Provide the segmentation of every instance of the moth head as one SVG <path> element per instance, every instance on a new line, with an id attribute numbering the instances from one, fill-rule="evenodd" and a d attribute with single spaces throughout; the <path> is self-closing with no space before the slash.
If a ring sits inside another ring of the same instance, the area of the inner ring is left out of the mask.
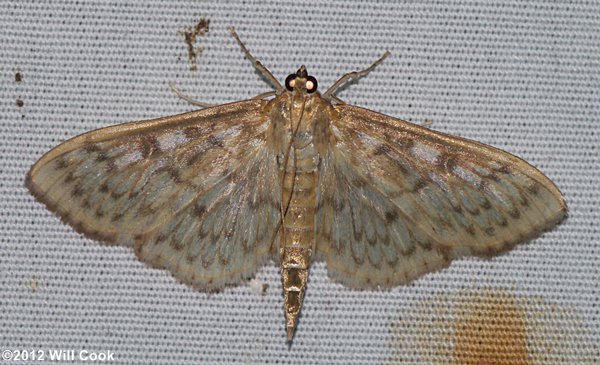
<path id="1" fill-rule="evenodd" d="M 291 74 L 286 78 L 285 82 L 285 86 L 288 91 L 292 91 L 296 90 L 308 93 L 314 93 L 317 89 L 318 84 L 316 78 L 307 74 L 305 65 L 302 65 L 296 73 Z"/>

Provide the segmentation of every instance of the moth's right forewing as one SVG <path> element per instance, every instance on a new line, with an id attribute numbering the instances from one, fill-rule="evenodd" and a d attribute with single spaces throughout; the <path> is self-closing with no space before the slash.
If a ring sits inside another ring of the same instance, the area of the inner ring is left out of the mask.
<path id="1" fill-rule="evenodd" d="M 349 285 L 361 287 L 387 286 L 405 283 L 423 273 L 445 266 L 452 258 L 466 254 L 491 255 L 535 237 L 561 220 L 566 214 L 566 205 L 561 193 L 552 182 L 534 167 L 513 155 L 490 146 L 437 132 L 358 107 L 338 105 L 339 118 L 332 119 L 331 128 L 334 138 L 328 153 L 324 155 L 317 214 L 317 251 L 325 256 L 332 274 Z M 364 273 L 352 279 L 345 270 L 355 264 L 355 271 Z"/>

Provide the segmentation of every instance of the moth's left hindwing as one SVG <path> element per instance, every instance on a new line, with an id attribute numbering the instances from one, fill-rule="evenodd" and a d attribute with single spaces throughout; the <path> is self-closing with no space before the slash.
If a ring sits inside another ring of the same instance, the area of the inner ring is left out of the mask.
<path id="1" fill-rule="evenodd" d="M 266 132 L 270 125 L 263 112 L 265 101 L 251 100 L 155 120 L 125 124 L 93 131 L 71 139 L 47 153 L 31 169 L 27 178 L 27 185 L 34 195 L 78 231 L 94 238 L 125 245 L 135 245 L 139 258 L 158 267 L 167 268 L 179 279 L 202 289 L 217 289 L 251 275 L 269 256 L 273 235 L 279 221 L 279 202 L 281 193 L 277 183 L 277 168 L 274 157 L 266 146 Z"/>
<path id="2" fill-rule="evenodd" d="M 467 254 L 488 256 L 535 237 L 558 222 L 566 215 L 567 209 L 561 193 L 552 182 L 534 167 L 509 153 L 475 142 L 437 132 L 361 108 L 345 105 L 336 105 L 340 117 L 332 120 L 331 129 L 335 141 L 323 158 L 318 192 L 319 200 L 316 214 L 317 230 L 317 252 L 326 260 L 330 275 L 348 285 L 355 287 L 393 286 L 409 282 L 424 273 L 446 266 L 453 258 Z"/>

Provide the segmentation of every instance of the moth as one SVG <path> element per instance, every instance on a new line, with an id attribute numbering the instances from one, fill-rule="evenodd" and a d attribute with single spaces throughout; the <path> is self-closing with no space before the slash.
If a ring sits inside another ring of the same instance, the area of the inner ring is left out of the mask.
<path id="1" fill-rule="evenodd" d="M 408 283 L 424 274 L 447 266 L 455 258 L 467 255 L 489 257 L 535 237 L 559 222 L 568 213 L 564 198 L 556 186 L 536 168 L 521 159 L 497 148 L 435 131 L 343 102 L 333 94 L 339 87 L 370 72 L 390 54 L 386 53 L 365 70 L 347 73 L 322 94 L 317 90 L 317 80 L 302 66 L 282 84 L 249 52 L 232 27 L 229 31 L 253 65 L 274 85 L 274 90 L 251 99 L 157 119 L 118 125 L 89 132 L 68 140 L 44 155 L 30 170 L 25 181 L 32 194 L 78 232 L 101 241 L 133 247 L 139 259 L 155 267 L 168 270 L 181 281 L 203 291 L 215 291 L 250 278 L 270 259 L 279 262 L 283 287 L 285 322 L 288 340 L 292 341 L 306 289 L 311 261 L 325 260 L 330 277 L 352 288 L 387 288 Z"/>

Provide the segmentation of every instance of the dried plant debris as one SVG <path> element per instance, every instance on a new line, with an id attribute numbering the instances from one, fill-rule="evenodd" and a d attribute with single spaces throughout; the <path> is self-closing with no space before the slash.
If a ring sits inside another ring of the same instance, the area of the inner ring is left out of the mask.
<path id="1" fill-rule="evenodd" d="M 15 81 L 16 83 L 20 83 L 23 79 L 23 77 L 22 73 L 18 68 L 15 72 Z M 15 102 L 18 107 L 23 107 L 24 105 L 24 101 L 19 97 L 18 97 Z"/>
<path id="2" fill-rule="evenodd" d="M 189 63 L 190 63 L 190 71 L 197 71 L 197 62 L 196 64 L 197 57 L 201 55 L 204 50 L 204 47 L 195 47 L 196 42 L 198 37 L 204 36 L 209 32 L 209 28 L 210 20 L 206 18 L 201 18 L 195 26 L 191 27 L 187 27 L 181 32 L 183 35 L 187 46 Z"/>

